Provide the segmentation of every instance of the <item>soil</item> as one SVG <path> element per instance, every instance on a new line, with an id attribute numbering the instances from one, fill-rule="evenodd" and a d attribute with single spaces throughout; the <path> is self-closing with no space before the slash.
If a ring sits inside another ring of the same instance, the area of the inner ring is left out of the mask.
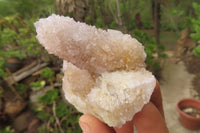
<path id="1" fill-rule="evenodd" d="M 200 97 L 200 74 L 197 74 L 193 80 L 192 84 L 193 83 L 194 90 L 198 93 L 197 97 Z"/>
<path id="2" fill-rule="evenodd" d="M 197 43 L 192 41 L 189 34 L 190 33 L 188 29 L 186 29 L 182 31 L 179 38 L 177 42 L 177 45 L 175 50 L 175 54 L 177 58 L 179 58 L 180 61 L 183 61 L 185 65 L 188 72 L 195 75 L 195 76 L 192 82 L 193 88 L 197 93 L 197 96 L 194 96 L 200 99 L 200 57 L 194 55 L 193 50 L 197 45 L 200 45 L 200 44 Z"/>
<path id="3" fill-rule="evenodd" d="M 194 96 L 200 98 L 200 58 L 196 56 L 192 55 L 190 56 L 185 56 L 183 59 L 184 62 L 186 66 L 187 71 L 190 73 L 195 74 L 195 76 L 192 82 L 193 85 L 193 89 L 198 93 L 197 96 Z"/>
<path id="4" fill-rule="evenodd" d="M 200 109 L 193 107 L 185 107 L 181 109 L 183 112 L 191 116 L 198 118 L 200 118 Z"/>
<path id="5" fill-rule="evenodd" d="M 200 98 L 200 58 L 196 56 L 193 55 L 187 56 L 188 55 L 184 56 L 182 60 L 184 61 L 186 68 L 189 73 L 195 74 L 195 76 L 192 82 L 193 86 L 193 89 L 198 93 L 197 97 Z"/>

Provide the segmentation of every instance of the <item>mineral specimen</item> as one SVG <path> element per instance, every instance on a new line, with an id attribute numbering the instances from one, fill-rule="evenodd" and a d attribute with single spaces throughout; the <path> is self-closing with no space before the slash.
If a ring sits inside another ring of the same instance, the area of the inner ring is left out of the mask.
<path id="1" fill-rule="evenodd" d="M 52 53 L 58 56 L 64 60 L 63 67 L 64 72 L 63 87 L 66 99 L 76 107 L 81 112 L 91 114 L 112 127 L 120 127 L 127 121 L 132 120 L 134 114 L 140 111 L 144 105 L 149 102 L 151 95 L 156 84 L 155 77 L 145 69 L 145 62 L 146 55 L 144 51 L 144 48 L 138 41 L 127 34 L 123 34 L 119 31 L 113 30 L 102 30 L 80 22 L 76 22 L 71 18 L 53 14 L 47 18 L 40 19 L 35 25 L 37 34 L 37 38 L 40 42 L 47 50 L 50 53 Z"/>

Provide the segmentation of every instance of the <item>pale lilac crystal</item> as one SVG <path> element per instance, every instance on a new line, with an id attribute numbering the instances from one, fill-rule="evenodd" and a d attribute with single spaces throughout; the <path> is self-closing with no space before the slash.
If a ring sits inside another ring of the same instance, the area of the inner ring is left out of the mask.
<path id="1" fill-rule="evenodd" d="M 130 121 L 136 113 L 140 111 L 144 105 L 149 102 L 152 93 L 156 84 L 156 80 L 152 73 L 145 70 L 145 62 L 146 55 L 144 51 L 144 48 L 138 41 L 127 34 L 123 34 L 119 31 L 113 30 L 102 30 L 84 23 L 76 22 L 71 18 L 53 14 L 50 17 L 41 19 L 35 23 L 37 34 L 37 38 L 40 42 L 47 50 L 50 53 L 52 53 L 64 59 L 63 68 L 64 72 L 63 85 L 63 91 L 64 89 L 66 99 L 71 103 L 81 112 L 93 115 L 110 126 L 113 127 L 121 127 L 126 121 Z"/>
<path id="2" fill-rule="evenodd" d="M 123 70 L 130 70 L 145 67 L 145 63 L 144 63 L 146 56 L 145 52 L 143 47 L 138 41 L 127 34 L 123 34 L 119 31 L 113 30 L 106 30 L 98 29 L 93 26 L 86 25 L 85 23 L 76 22 L 71 18 L 57 15 L 53 14 L 47 18 L 41 19 L 35 23 L 37 34 L 37 38 L 40 42 L 50 53 L 54 54 L 67 61 L 73 64 L 82 69 L 85 69 L 91 72 L 96 73 L 100 73 L 108 71 Z"/>

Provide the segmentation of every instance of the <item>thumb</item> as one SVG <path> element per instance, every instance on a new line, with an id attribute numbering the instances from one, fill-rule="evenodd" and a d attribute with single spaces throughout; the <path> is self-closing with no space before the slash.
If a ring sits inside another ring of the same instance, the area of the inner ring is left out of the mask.
<path id="1" fill-rule="evenodd" d="M 85 114 L 81 116 L 79 120 L 79 124 L 82 129 L 84 133 L 115 133 L 113 128 L 109 127 L 104 123 L 103 123 L 99 120 L 91 115 L 87 114 Z"/>
<path id="2" fill-rule="evenodd" d="M 148 133 L 169 133 L 167 128 L 166 125 L 164 118 L 155 106 L 155 105 L 150 102 L 151 103 L 146 104 L 143 108 L 142 111 L 136 114 L 133 119 L 133 122 L 136 128 L 139 133 L 147 133 L 148 130 Z"/>

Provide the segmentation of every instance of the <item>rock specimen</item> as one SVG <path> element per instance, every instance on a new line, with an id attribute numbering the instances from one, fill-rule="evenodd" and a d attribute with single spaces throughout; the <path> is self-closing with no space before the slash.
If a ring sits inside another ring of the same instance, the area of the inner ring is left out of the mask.
<path id="1" fill-rule="evenodd" d="M 112 127 L 120 127 L 127 121 L 132 120 L 134 114 L 140 111 L 144 105 L 149 102 L 151 95 L 156 84 L 155 77 L 145 69 L 145 62 L 146 55 L 144 51 L 144 47 L 135 39 L 128 35 L 115 30 L 101 30 L 83 23 L 76 22 L 71 18 L 53 14 L 50 17 L 41 19 L 35 23 L 37 34 L 37 38 L 40 42 L 47 50 L 48 52 L 58 56 L 64 60 L 63 69 L 64 70 L 63 87 L 66 99 L 76 107 L 81 112 L 91 114 Z"/>

